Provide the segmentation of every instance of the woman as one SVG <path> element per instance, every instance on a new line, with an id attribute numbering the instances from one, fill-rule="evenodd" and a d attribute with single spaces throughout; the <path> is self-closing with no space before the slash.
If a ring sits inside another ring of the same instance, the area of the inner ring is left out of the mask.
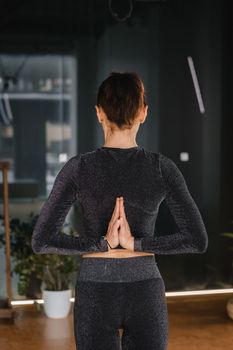
<path id="1" fill-rule="evenodd" d="M 96 110 L 98 121 L 102 124 L 105 140 L 104 145 L 92 151 L 76 155 L 69 159 L 57 175 L 53 188 L 41 211 L 33 233 L 32 246 L 35 253 L 78 254 L 82 255 L 81 265 L 75 288 L 74 321 L 74 333 L 78 350 L 112 350 L 120 348 L 119 329 L 123 329 L 121 346 L 123 350 L 166 350 L 168 341 L 168 316 L 165 295 L 165 285 L 155 260 L 155 254 L 205 253 L 208 245 L 208 239 L 205 227 L 199 211 L 188 189 L 184 178 L 181 172 L 172 160 L 159 152 L 150 152 L 137 145 L 135 138 L 140 125 L 146 119 L 148 107 L 145 101 L 145 92 L 143 83 L 135 72 L 113 72 L 102 83 L 98 89 Z M 71 206 L 78 198 L 83 211 L 85 237 L 74 237 L 58 233 Z M 174 234 L 159 236 L 153 232 L 160 203 L 165 200 L 180 230 Z"/>

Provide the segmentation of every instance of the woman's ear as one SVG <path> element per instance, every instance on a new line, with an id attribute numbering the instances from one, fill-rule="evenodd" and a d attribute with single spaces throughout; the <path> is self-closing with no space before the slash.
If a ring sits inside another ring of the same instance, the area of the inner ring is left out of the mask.
<path id="1" fill-rule="evenodd" d="M 96 114 L 100 113 L 99 112 L 99 109 L 97 105 L 95 105 Z"/>
<path id="2" fill-rule="evenodd" d="M 144 106 L 143 115 L 143 119 L 142 117 L 141 123 L 144 123 L 146 119 L 147 115 L 148 107 L 148 105 L 146 105 Z"/>
<path id="3" fill-rule="evenodd" d="M 148 105 L 145 105 L 144 110 L 144 118 L 146 118 L 148 111 Z"/>
<path id="4" fill-rule="evenodd" d="M 102 117 L 100 115 L 100 110 L 98 106 L 96 105 L 95 104 L 96 113 L 99 123 L 103 122 L 102 121 Z"/>

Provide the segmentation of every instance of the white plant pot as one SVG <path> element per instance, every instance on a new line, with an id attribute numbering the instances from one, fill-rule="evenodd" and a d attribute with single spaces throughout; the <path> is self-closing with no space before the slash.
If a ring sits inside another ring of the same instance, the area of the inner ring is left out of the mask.
<path id="1" fill-rule="evenodd" d="M 226 308 L 228 316 L 233 320 L 233 298 L 230 298 L 227 303 Z"/>
<path id="2" fill-rule="evenodd" d="M 67 317 L 70 311 L 71 303 L 70 299 L 72 295 L 72 291 L 73 290 L 69 289 L 68 290 L 58 291 L 53 291 L 43 290 L 42 293 L 42 298 L 44 301 L 44 311 L 47 317 L 52 318 L 63 318 Z"/>

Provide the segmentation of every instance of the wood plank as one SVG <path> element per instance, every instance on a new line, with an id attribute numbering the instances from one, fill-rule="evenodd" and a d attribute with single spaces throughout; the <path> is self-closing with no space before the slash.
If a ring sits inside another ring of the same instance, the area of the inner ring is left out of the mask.
<path id="1" fill-rule="evenodd" d="M 233 321 L 228 316 L 226 312 L 226 304 L 228 299 L 233 296 L 230 294 L 218 294 L 220 295 L 199 296 L 189 297 L 185 296 L 179 297 L 171 297 L 167 298 L 168 311 L 169 317 L 169 341 L 168 350 L 216 350 L 231 349 L 233 342 Z M 17 316 L 15 319 L 15 324 L 9 325 L 0 325 L 0 350 L 43 350 L 48 347 L 51 350 L 76 350 L 73 332 L 73 302 L 70 314 L 66 319 L 55 320 L 47 318 L 42 311 L 37 311 L 35 305 L 16 306 L 12 307 L 17 311 Z"/>

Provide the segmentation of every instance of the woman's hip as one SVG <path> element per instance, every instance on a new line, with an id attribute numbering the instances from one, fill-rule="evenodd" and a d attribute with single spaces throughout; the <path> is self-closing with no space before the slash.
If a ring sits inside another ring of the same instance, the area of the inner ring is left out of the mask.
<path id="1" fill-rule="evenodd" d="M 154 256 L 147 255 L 149 256 L 138 256 L 127 258 L 103 258 L 87 257 L 81 260 L 81 262 L 77 278 L 77 282 L 80 281 L 107 282 L 134 282 L 149 279 L 162 278 Z"/>

